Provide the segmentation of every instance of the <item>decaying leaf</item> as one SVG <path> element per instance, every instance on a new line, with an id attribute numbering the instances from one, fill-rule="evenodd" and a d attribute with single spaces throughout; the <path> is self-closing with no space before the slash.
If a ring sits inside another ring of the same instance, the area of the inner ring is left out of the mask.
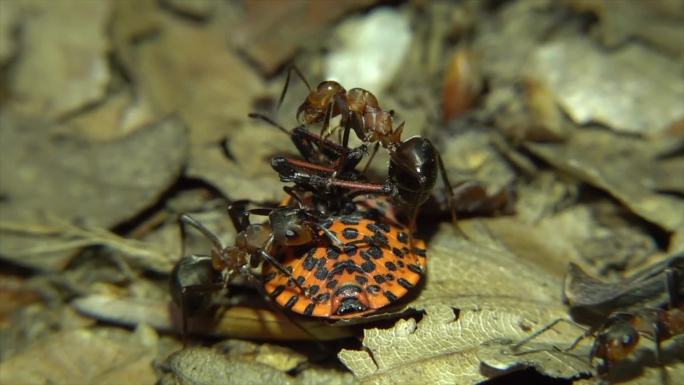
<path id="1" fill-rule="evenodd" d="M 593 13 L 601 20 L 592 27 L 592 32 L 597 35 L 602 43 L 611 48 L 616 47 L 634 38 L 642 40 L 659 48 L 672 55 L 682 57 L 682 36 L 684 36 L 684 9 L 679 1 L 665 0 L 655 0 L 643 2 L 614 1 L 574 0 L 565 0 L 569 5 L 579 11 L 584 12 L 588 11 Z"/>
<path id="2" fill-rule="evenodd" d="M 238 357 L 230 357 L 211 349 L 203 348 L 192 348 L 175 353 L 168 360 L 171 372 L 163 384 L 170 384 L 174 383 L 202 385 L 207 384 L 223 384 L 230 385 L 234 384 L 247 385 L 278 384 L 289 385 L 328 384 L 335 385 L 354 384 L 355 382 L 352 376 L 347 373 L 340 373 L 329 370 L 319 369 L 312 369 L 306 370 L 296 377 L 289 375 L 282 371 L 269 365 L 257 362 L 244 361 Z M 310 372 L 315 370 L 315 374 Z"/>
<path id="3" fill-rule="evenodd" d="M 15 75 L 11 80 L 11 89 L 19 97 L 15 99 L 16 106 L 25 113 L 46 117 L 59 117 L 99 101 L 105 96 L 110 76 L 110 71 L 106 56 L 110 45 L 105 35 L 107 23 L 111 13 L 110 2 L 100 1 L 81 4 L 62 2 L 57 5 L 46 2 L 37 2 L 24 3 L 26 14 L 31 14 L 32 18 L 26 18 L 22 26 L 22 45 L 16 68 Z"/>
<path id="4" fill-rule="evenodd" d="M 284 2 L 272 1 L 248 1 L 245 5 L 245 13 L 233 36 L 235 43 L 255 61 L 265 73 L 270 74 L 291 57 L 302 45 L 315 43 L 310 39 L 319 37 L 326 26 L 347 13 L 372 4 L 375 0 L 355 0 L 340 3 L 295 1 Z"/>
<path id="5" fill-rule="evenodd" d="M 428 280 L 422 292 L 410 306 L 426 312 L 419 322 L 412 319 L 398 321 L 391 329 L 365 329 L 363 342 L 365 351 L 343 350 L 338 356 L 363 384 L 386 384 L 395 383 L 438 384 L 471 383 L 487 379 L 480 371 L 480 360 L 486 359 L 485 348 L 492 345 L 503 347 L 523 338 L 532 330 L 565 315 L 560 300 L 560 277 L 555 277 L 520 258 L 490 240 L 480 243 L 459 239 L 449 228 L 443 228 L 439 234 L 431 240 L 428 251 Z M 570 344 L 576 336 L 570 333 L 562 335 Z"/>
<path id="6" fill-rule="evenodd" d="M 219 145 L 193 146 L 188 174 L 206 180 L 217 188 L 227 197 L 231 199 L 249 199 L 256 202 L 271 201 L 280 201 L 285 195 L 281 185 L 273 182 L 277 175 L 270 165 L 270 158 L 276 154 L 292 153 L 294 147 L 288 136 L 273 127 L 258 123 L 250 123 L 242 127 L 234 130 L 224 151 Z"/>
<path id="7" fill-rule="evenodd" d="M 57 333 L 35 342 L 23 351 L 4 361 L 0 373 L 0 382 L 22 385 L 53 383 L 60 384 L 108 384 L 115 385 L 125 383 L 152 384 L 156 377 L 151 363 L 156 356 L 156 334 L 152 330 L 142 328 L 133 333 L 118 329 L 100 329 L 96 330 L 84 329 Z"/>
<path id="8" fill-rule="evenodd" d="M 555 167 L 568 173 L 585 182 L 607 191 L 636 214 L 651 222 L 657 224 L 668 231 L 675 231 L 684 228 L 684 201 L 674 196 L 656 193 L 665 185 L 673 186 L 671 180 L 681 179 L 682 158 L 670 160 L 667 167 L 663 167 L 657 158 L 658 154 L 653 151 L 660 148 L 637 138 L 621 136 L 607 131 L 597 130 L 579 130 L 565 145 L 530 143 L 526 144 L 528 149 Z"/>
<path id="9" fill-rule="evenodd" d="M 651 50 L 635 44 L 628 45 L 612 53 L 606 53 L 590 41 L 573 38 L 549 43 L 539 48 L 534 55 L 533 75 L 546 82 L 559 102 L 574 121 L 579 124 L 599 122 L 617 131 L 654 136 L 670 127 L 674 122 L 684 117 L 684 84 L 680 69 L 676 62 Z"/>
<path id="10" fill-rule="evenodd" d="M 141 210 L 152 205 L 177 177 L 186 158 L 186 145 L 185 128 L 178 119 L 168 118 L 121 140 L 101 143 L 93 143 L 77 138 L 52 135 L 47 127 L 35 124 L 14 122 L 5 116 L 0 127 L 0 152 L 2 159 L 0 163 L 0 190 L 5 198 L 0 203 L 3 221 L 14 226 L 57 223 L 62 222 L 83 222 L 91 226 L 108 228 L 133 216 Z M 10 258 L 33 245 L 37 238 L 29 236 L 3 233 L 2 254 Z M 58 268 L 65 262 L 64 254 L 24 255 L 14 261 L 21 264 L 48 269 Z"/>

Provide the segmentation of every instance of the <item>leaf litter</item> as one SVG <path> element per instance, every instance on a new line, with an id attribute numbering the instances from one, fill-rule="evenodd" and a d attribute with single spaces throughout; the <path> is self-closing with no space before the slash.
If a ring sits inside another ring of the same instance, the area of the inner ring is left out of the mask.
<path id="1" fill-rule="evenodd" d="M 193 320 L 191 331 L 216 343 L 194 340 L 191 348 L 181 349 L 177 313 L 170 304 L 166 277 L 181 252 L 177 213 L 190 212 L 229 242 L 235 237 L 226 217 L 226 200 L 278 201 L 284 194 L 268 162 L 274 154 L 295 154 L 291 141 L 278 130 L 245 117 L 249 111 L 275 105 L 287 63 L 295 61 L 310 80 L 323 78 L 324 61 L 340 48 L 335 35 L 346 20 L 371 20 L 365 10 L 383 9 L 368 0 L 332 7 L 299 2 L 271 6 L 265 2 L 103 1 L 81 9 L 38 2 L 0 2 L 0 59 L 3 83 L 0 87 L 0 271 L 8 289 L 0 319 L 1 383 L 114 383 L 469 384 L 493 379 L 504 382 L 531 367 L 553 382 L 597 383 L 589 358 L 590 338 L 571 351 L 564 351 L 585 328 L 562 323 L 514 351 L 512 345 L 557 318 L 570 318 L 560 296 L 569 261 L 610 282 L 684 249 L 681 107 L 682 80 L 677 37 L 683 24 L 681 10 L 664 0 L 627 7 L 619 2 L 526 0 L 506 2 L 412 3 L 388 6 L 411 22 L 411 46 L 396 77 L 381 80 L 390 87 L 372 91 L 407 124 L 406 133 L 427 133 L 442 152 L 450 177 L 457 182 L 467 240 L 460 238 L 439 210 L 426 207 L 419 231 L 428 238 L 428 271 L 425 284 L 402 309 L 354 323 L 294 322 L 239 279 L 219 302 L 225 310 Z M 624 383 L 658 384 L 661 371 L 647 343 L 609 379 Z M 668 376 L 674 384 L 684 375 L 684 364 L 676 358 L 681 339 L 664 344 Z M 476 69 L 449 76 L 449 63 L 460 51 Z M 186 253 L 207 253 L 210 245 L 198 235 L 189 234 Z M 278 116 L 290 128 L 298 100 L 290 95 Z M 386 175 L 386 158 L 371 167 L 372 178 Z M 438 187 L 435 206 L 444 206 L 445 198 Z"/>

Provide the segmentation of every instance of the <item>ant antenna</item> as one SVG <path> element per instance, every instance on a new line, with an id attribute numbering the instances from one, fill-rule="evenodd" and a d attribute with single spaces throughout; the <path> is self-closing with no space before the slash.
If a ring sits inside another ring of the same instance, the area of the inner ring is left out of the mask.
<path id="1" fill-rule="evenodd" d="M 253 113 L 248 113 L 248 117 L 251 118 L 255 119 L 259 119 L 277 128 L 283 132 L 288 135 L 291 135 L 291 132 L 278 123 L 274 120 L 267 116 L 259 113 L 257 113 L 251 112 Z"/>
<path id="2" fill-rule="evenodd" d="M 179 220 L 182 224 L 191 226 L 201 232 L 207 239 L 211 241 L 214 246 L 217 250 L 223 250 L 225 247 L 216 234 L 214 233 L 202 224 L 194 219 L 189 215 L 184 213 L 180 215 Z"/>
<path id="3" fill-rule="evenodd" d="M 279 110 L 284 100 L 285 95 L 289 86 L 292 71 L 295 71 L 296 75 L 302 80 L 307 87 L 310 93 L 312 89 L 310 85 L 296 65 L 293 65 L 289 67 L 284 87 L 281 93 L 276 110 L 277 111 Z"/>

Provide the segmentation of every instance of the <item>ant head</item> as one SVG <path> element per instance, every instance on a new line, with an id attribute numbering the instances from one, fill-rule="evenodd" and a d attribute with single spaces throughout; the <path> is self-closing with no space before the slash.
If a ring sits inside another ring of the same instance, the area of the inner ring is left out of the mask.
<path id="1" fill-rule="evenodd" d="M 610 363 L 619 361 L 625 359 L 636 347 L 639 341 L 639 334 L 631 323 L 636 320 L 636 316 L 629 314 L 619 314 L 610 318 L 597 334 L 591 352 L 591 358 L 598 358 L 603 360 L 603 364 L 599 368 L 599 372 L 607 370 Z"/>
<path id="2" fill-rule="evenodd" d="M 401 204 L 417 206 L 423 204 L 429 197 L 436 182 L 438 170 L 437 151 L 428 139 L 420 137 L 413 137 L 399 144 L 390 154 L 390 162 L 388 173 L 390 182 L 396 187 L 397 194 L 394 198 Z"/>
<path id="3" fill-rule="evenodd" d="M 310 124 L 322 121 L 324 118 L 334 100 L 335 95 L 341 94 L 345 94 L 346 90 L 338 83 L 334 81 L 325 81 L 320 83 L 317 87 L 310 92 L 307 98 L 297 110 L 297 119 L 299 120 L 301 115 L 303 114 L 303 123 Z M 338 110 L 333 111 L 339 114 Z M 333 106 L 334 110 L 337 106 Z"/>
<path id="4" fill-rule="evenodd" d="M 306 244 L 311 242 L 315 236 L 314 231 L 310 225 L 306 221 L 306 215 L 303 210 L 284 207 L 273 209 L 269 215 L 269 220 L 273 233 L 275 243 L 284 246 L 297 246 Z"/>

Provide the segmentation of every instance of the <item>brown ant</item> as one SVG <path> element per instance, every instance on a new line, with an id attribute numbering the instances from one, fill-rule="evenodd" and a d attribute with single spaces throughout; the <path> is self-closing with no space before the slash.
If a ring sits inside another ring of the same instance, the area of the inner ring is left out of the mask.
<path id="1" fill-rule="evenodd" d="M 313 90 L 297 67 L 292 66 L 288 72 L 278 105 L 282 104 L 289 84 L 292 71 L 304 82 L 309 90 L 309 94 L 297 111 L 297 118 L 306 125 L 322 123 L 321 140 L 326 140 L 324 134 L 328 129 L 332 118 L 340 116 L 343 129 L 341 148 L 348 148 L 350 130 L 354 131 L 358 138 L 365 144 L 374 143 L 374 147 L 362 174 L 366 171 L 380 145 L 387 149 L 390 157 L 387 180 L 383 185 L 347 180 L 344 174 L 334 169 L 327 172 L 328 178 L 318 178 L 321 174 L 317 168 L 308 164 L 300 164 L 284 158 L 275 158 L 273 166 L 280 175 L 283 181 L 292 182 L 319 190 L 321 186 L 331 186 L 347 188 L 358 194 L 370 193 L 387 195 L 398 205 L 410 208 L 410 228 L 414 229 L 419 207 L 430 197 L 439 173 L 446 188 L 453 222 L 456 223 L 455 205 L 452 186 L 449 180 L 440 154 L 430 140 L 418 136 L 401 141 L 404 122 L 393 128 L 393 112 L 382 110 L 375 96 L 369 91 L 359 88 L 354 88 L 348 91 L 335 81 L 323 81 Z M 250 116 L 262 119 L 287 132 L 284 128 L 265 116 L 251 113 Z M 298 172 L 299 178 L 289 175 Z M 302 153 L 306 160 L 307 154 Z"/>
<path id="2" fill-rule="evenodd" d="M 647 336 L 655 341 L 656 362 L 661 363 L 661 342 L 684 333 L 684 302 L 680 299 L 684 289 L 682 278 L 684 263 L 684 255 L 676 255 L 667 260 L 639 272 L 622 282 L 615 284 L 601 283 L 590 278 L 576 266 L 571 268 L 564 294 L 567 298 L 569 290 L 576 290 L 573 294 L 579 305 L 574 309 L 571 304 L 571 310 L 581 310 L 597 315 L 606 313 L 612 303 L 613 309 L 604 317 L 605 321 L 589 329 L 563 351 L 567 352 L 573 350 L 584 338 L 593 336 L 594 340 L 589 356 L 590 363 L 597 359 L 602 361 L 596 366 L 597 374 L 601 377 L 605 376 L 614 364 L 625 359 L 636 349 L 641 335 Z M 566 319 L 557 319 L 514 345 L 513 351 L 550 329 L 560 322 L 567 322 L 580 326 Z M 667 294 L 667 305 L 657 307 L 661 297 L 661 291 Z M 618 311 L 623 307 L 628 307 L 627 311 Z M 648 302 L 649 297 L 654 301 Z"/>
<path id="3" fill-rule="evenodd" d="M 232 246 L 225 246 L 216 234 L 187 214 L 182 214 L 179 218 L 181 224 L 195 228 L 214 244 L 210 255 L 191 255 L 181 258 L 174 267 L 171 274 L 170 289 L 174 303 L 180 308 L 182 317 L 182 334 L 186 336 L 187 326 L 187 319 L 201 313 L 211 306 L 211 298 L 208 294 L 225 288 L 238 274 L 252 280 L 259 275 L 259 267 L 264 261 L 271 264 L 290 278 L 290 282 L 305 293 L 304 289 L 291 273 L 281 265 L 277 257 L 284 253 L 293 252 L 296 247 L 310 244 L 325 236 L 333 245 L 342 248 L 342 244 L 328 229 L 321 225 L 312 211 L 302 208 L 287 206 L 270 209 L 246 209 L 247 201 L 239 201 L 230 205 L 228 210 L 232 222 L 238 233 Z M 253 225 L 249 220 L 250 214 L 268 216 L 268 222 Z"/>
<path id="4" fill-rule="evenodd" d="M 655 340 L 656 351 L 656 361 L 662 363 L 660 343 L 678 335 L 684 334 L 684 302 L 676 306 L 672 306 L 665 309 L 643 309 L 629 313 L 616 313 L 611 316 L 596 334 L 590 357 L 592 361 L 597 358 L 603 361 L 597 366 L 597 371 L 601 376 L 608 372 L 613 364 L 625 359 L 636 349 L 641 333 Z"/>

